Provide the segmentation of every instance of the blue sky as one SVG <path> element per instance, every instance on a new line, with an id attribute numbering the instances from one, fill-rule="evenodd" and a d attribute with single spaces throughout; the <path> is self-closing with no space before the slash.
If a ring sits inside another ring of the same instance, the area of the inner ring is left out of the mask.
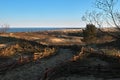
<path id="1" fill-rule="evenodd" d="M 0 24 L 8 24 L 12 27 L 79 27 L 84 26 L 82 22 L 81 21 L 81 17 L 84 13 L 86 10 L 90 10 L 94 8 L 92 5 L 95 0 L 0 0 Z"/>

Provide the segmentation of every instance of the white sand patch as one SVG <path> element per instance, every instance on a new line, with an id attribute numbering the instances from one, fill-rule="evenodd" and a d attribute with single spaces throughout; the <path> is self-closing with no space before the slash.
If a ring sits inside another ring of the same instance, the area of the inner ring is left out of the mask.
<path id="1" fill-rule="evenodd" d="M 57 38 L 52 38 L 54 39 L 49 39 L 49 41 L 54 42 L 58 42 L 56 43 L 61 42 L 65 42 L 66 40 L 65 39 Z"/>
<path id="2" fill-rule="evenodd" d="M 72 39 L 66 38 L 67 39 L 63 38 L 51 38 L 47 41 L 49 42 L 56 43 L 68 43 L 66 42 L 71 43 L 78 43 L 76 42 L 81 43 L 81 40 L 77 38 L 78 39 L 74 38 L 70 38 Z"/>
<path id="3" fill-rule="evenodd" d="M 3 48 L 7 46 L 6 44 L 0 44 L 0 48 Z"/>

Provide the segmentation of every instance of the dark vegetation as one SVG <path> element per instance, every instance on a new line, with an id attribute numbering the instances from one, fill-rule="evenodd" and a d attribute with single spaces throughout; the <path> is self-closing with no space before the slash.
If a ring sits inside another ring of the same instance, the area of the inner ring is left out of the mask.
<path id="1" fill-rule="evenodd" d="M 84 41 L 87 43 L 95 43 L 96 42 L 97 32 L 97 27 L 96 29 L 95 25 L 91 24 L 90 24 L 86 25 L 85 31 L 84 29 L 83 31 Z"/>

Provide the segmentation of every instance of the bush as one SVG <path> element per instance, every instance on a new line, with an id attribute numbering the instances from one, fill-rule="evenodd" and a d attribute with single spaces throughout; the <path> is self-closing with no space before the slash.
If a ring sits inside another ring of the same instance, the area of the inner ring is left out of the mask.
<path id="1" fill-rule="evenodd" d="M 97 30 L 96 31 L 97 27 L 96 29 L 95 25 L 91 24 L 87 24 L 85 30 L 84 28 L 83 33 L 84 41 L 87 43 L 95 43 L 96 42 Z"/>

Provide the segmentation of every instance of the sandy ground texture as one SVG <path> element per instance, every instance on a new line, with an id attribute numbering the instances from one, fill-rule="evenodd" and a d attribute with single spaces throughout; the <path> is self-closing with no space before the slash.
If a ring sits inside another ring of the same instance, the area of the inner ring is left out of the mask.
<path id="1" fill-rule="evenodd" d="M 5 74 L 4 75 L 0 75 L 0 80 L 38 80 L 38 77 L 39 79 L 42 73 L 43 75 L 43 71 L 47 68 L 51 68 L 56 66 L 56 65 L 61 63 L 65 61 L 70 59 L 73 55 L 72 51 L 71 51 L 68 49 L 60 49 L 59 53 L 56 55 L 50 58 L 39 60 L 35 62 L 32 62 L 21 67 L 15 69 L 11 71 L 9 71 Z"/>
<path id="2" fill-rule="evenodd" d="M 61 48 L 58 54 L 51 57 L 39 60 L 38 61 L 29 63 L 23 66 L 19 67 L 7 72 L 6 74 L 2 75 L 0 75 L 0 80 L 40 80 L 41 76 L 42 76 L 46 69 L 46 68 L 50 69 L 48 68 L 53 68 L 57 65 L 61 65 L 60 64 L 65 62 L 66 61 L 70 60 L 73 56 L 74 55 L 72 51 L 69 49 L 65 49 Z M 54 80 L 120 80 L 119 78 L 117 79 L 118 78 L 114 79 L 109 79 L 97 78 L 91 75 L 86 76 L 74 75 L 73 73 L 73 75 L 65 77 L 61 77 Z M 89 61 L 91 65 L 96 64 L 96 65 L 99 64 L 107 65 L 107 63 L 98 59 L 90 58 Z"/>

